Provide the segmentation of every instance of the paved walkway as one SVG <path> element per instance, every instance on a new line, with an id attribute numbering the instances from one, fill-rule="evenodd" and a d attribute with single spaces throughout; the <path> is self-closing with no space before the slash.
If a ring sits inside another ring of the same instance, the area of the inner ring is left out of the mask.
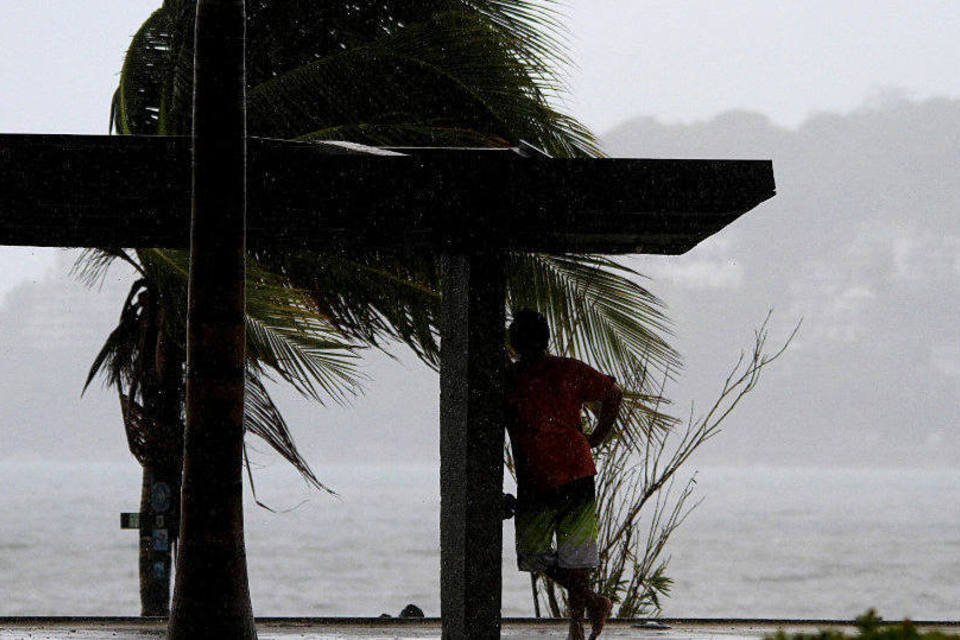
<path id="1" fill-rule="evenodd" d="M 290 640 L 295 638 L 314 640 L 440 640 L 440 625 L 438 620 L 415 621 L 375 620 L 262 619 L 258 621 L 259 640 Z M 143 621 L 135 618 L 93 619 L 9 619 L 0 619 L 0 640 L 143 640 L 164 637 L 165 624 L 161 621 Z M 667 621 L 668 629 L 651 628 L 638 622 L 610 622 L 602 637 L 609 640 L 752 640 L 758 640 L 781 627 L 791 631 L 798 630 L 812 631 L 829 626 L 836 628 L 845 626 L 839 623 L 814 622 L 740 621 Z M 564 622 L 513 621 L 504 621 L 502 637 L 511 640 L 564 640 L 567 636 Z M 941 625 L 953 632 L 958 631 L 955 625 Z"/>

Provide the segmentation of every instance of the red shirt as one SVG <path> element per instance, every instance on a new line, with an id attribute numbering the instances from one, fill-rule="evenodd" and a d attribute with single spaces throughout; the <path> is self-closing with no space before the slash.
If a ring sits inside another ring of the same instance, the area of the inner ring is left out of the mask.
<path id="1" fill-rule="evenodd" d="M 596 475 L 596 470 L 588 440 L 581 430 L 581 411 L 584 403 L 602 400 L 615 386 L 614 379 L 575 359 L 547 355 L 532 362 L 520 361 L 507 367 L 506 390 L 507 429 L 509 433 L 516 467 L 518 483 L 537 491 L 552 489 L 581 478 Z"/>

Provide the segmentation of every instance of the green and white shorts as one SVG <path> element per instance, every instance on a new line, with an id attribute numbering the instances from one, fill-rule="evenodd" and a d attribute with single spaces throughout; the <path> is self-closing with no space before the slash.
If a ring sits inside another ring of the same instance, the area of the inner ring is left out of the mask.
<path id="1" fill-rule="evenodd" d="M 550 568 L 580 569 L 597 567 L 599 563 L 597 542 L 598 530 L 594 480 L 592 476 L 579 479 L 552 490 L 534 495 L 526 495 L 519 490 L 515 518 L 518 565 L 519 570 L 541 573 Z M 552 545 L 556 536 L 556 548 Z"/>

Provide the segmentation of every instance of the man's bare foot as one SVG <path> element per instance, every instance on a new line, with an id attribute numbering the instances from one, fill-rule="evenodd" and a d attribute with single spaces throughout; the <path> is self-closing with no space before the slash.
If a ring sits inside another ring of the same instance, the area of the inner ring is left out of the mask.
<path id="1" fill-rule="evenodd" d="M 581 620 L 571 620 L 567 640 L 585 640 L 583 624 Z"/>
<path id="2" fill-rule="evenodd" d="M 587 611 L 591 624 L 591 633 L 588 640 L 596 640 L 603 630 L 604 626 L 612 611 L 612 601 L 605 597 L 598 595 L 587 607 Z"/>

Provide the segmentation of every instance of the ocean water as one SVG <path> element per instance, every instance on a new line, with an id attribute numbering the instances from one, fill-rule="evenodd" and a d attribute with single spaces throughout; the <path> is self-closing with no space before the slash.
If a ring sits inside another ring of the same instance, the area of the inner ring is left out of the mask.
<path id="1" fill-rule="evenodd" d="M 960 611 L 960 470 L 700 469 L 697 494 L 705 499 L 676 533 L 668 549 L 674 588 L 663 609 L 666 616 L 809 617 L 851 617 L 875 606 L 885 618 L 959 619 Z M 271 513 L 247 502 L 247 546 L 252 595 L 257 615 L 394 615 L 409 602 L 417 603 L 429 615 L 439 615 L 438 470 L 433 466 L 320 466 L 321 476 L 341 493 L 337 499 L 315 493 L 278 465 L 256 472 L 258 495 L 279 512 Z M 0 615 L 136 615 L 138 611 L 136 532 L 119 530 L 119 512 L 138 510 L 139 470 L 135 464 L 56 464 L 0 463 Z M 504 615 L 532 615 L 529 577 L 514 570 L 512 520 L 504 529 Z"/>

